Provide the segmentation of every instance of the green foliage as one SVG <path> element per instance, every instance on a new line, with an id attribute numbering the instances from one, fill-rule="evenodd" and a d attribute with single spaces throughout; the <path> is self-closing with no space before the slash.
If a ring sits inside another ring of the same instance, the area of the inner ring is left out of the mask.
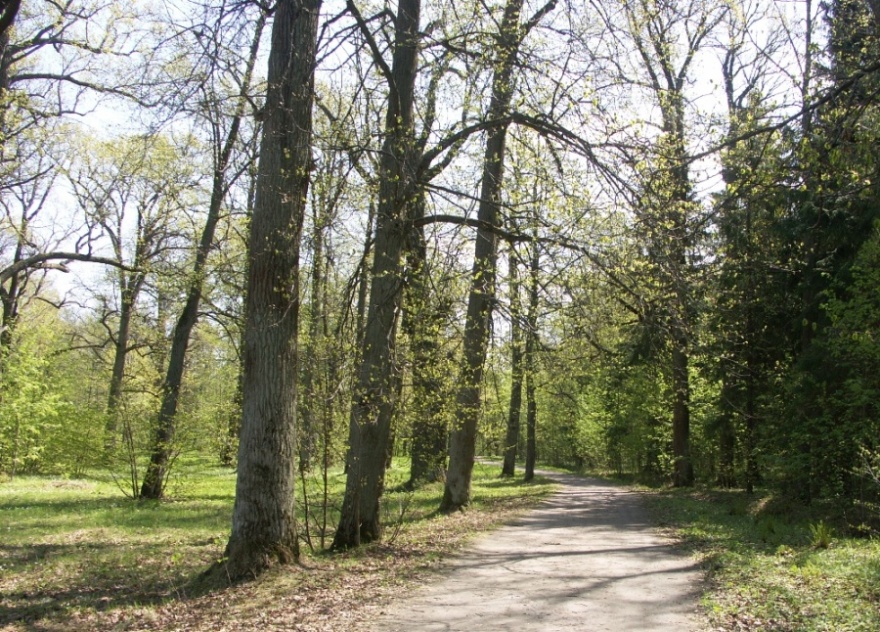
<path id="1" fill-rule="evenodd" d="M 53 354 L 66 328 L 54 311 L 39 303 L 28 305 L 13 333 L 11 346 L 0 351 L 0 456 L 0 472 L 13 476 L 20 473 L 51 472 L 70 472 L 89 463 L 91 421 L 88 411 L 77 407 L 70 391 L 64 387 L 70 385 Z"/>
<path id="2" fill-rule="evenodd" d="M 821 520 L 816 523 L 808 525 L 809 527 L 811 538 L 810 544 L 816 548 L 826 549 L 830 547 L 834 537 L 834 530 L 822 520 Z"/>
<path id="3" fill-rule="evenodd" d="M 2 401 L 0 408 L 0 472 L 14 476 L 19 473 L 31 473 L 38 471 L 44 459 L 45 438 L 59 423 L 64 412 L 65 404 L 52 388 L 47 371 L 48 361 L 37 355 L 33 345 L 22 342 L 9 350 L 2 359 L 2 373 L 0 377 L 0 397 Z"/>

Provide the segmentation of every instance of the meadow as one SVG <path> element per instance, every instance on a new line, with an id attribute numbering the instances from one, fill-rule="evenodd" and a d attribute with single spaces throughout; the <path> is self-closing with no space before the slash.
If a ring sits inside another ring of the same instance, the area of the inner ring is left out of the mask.
<path id="1" fill-rule="evenodd" d="M 256 580 L 232 585 L 205 580 L 205 571 L 222 558 L 230 527 L 235 481 L 234 471 L 193 460 L 180 466 L 167 501 L 136 501 L 126 498 L 108 472 L 93 472 L 81 478 L 19 477 L 0 483 L 0 630 L 317 630 L 336 630 L 355 626 L 386 600 L 393 597 L 467 541 L 470 536 L 502 523 L 551 493 L 555 486 L 544 478 L 531 483 L 499 478 L 500 467 L 476 465 L 472 503 L 468 510 L 447 517 L 436 514 L 443 485 L 433 483 L 410 493 L 402 487 L 409 471 L 397 465 L 390 469 L 384 503 L 386 536 L 382 543 L 343 553 L 328 553 L 321 548 L 321 532 L 324 521 L 322 480 L 305 479 L 311 510 L 307 530 L 305 516 L 301 516 L 302 558 L 298 565 L 277 569 Z M 341 470 L 329 474 L 326 525 L 334 527 L 345 478 Z"/>

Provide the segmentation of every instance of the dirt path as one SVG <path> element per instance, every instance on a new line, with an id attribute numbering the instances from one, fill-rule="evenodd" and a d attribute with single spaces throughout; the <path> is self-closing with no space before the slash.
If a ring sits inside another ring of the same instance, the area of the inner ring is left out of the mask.
<path id="1" fill-rule="evenodd" d="M 563 489 L 530 513 L 475 543 L 452 562 L 443 576 L 409 596 L 386 606 L 372 629 L 383 632 L 483 631 L 598 632 L 668 631 L 683 632 L 695 629 L 700 573 L 694 561 L 671 547 L 653 528 L 637 494 L 594 479 L 543 472 L 564 485 Z"/>

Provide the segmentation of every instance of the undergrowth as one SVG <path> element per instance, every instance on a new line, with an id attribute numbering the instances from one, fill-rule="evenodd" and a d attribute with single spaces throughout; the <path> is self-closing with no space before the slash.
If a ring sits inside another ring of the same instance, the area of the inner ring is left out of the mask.
<path id="1" fill-rule="evenodd" d="M 748 495 L 740 491 L 656 490 L 649 494 L 650 502 L 658 521 L 700 557 L 710 580 L 703 600 L 712 630 L 761 630 L 809 632 L 829 631 L 872 632 L 880 629 L 880 542 L 876 539 L 848 537 L 845 529 L 834 524 L 834 512 L 820 505 L 805 507 L 765 492 Z"/>

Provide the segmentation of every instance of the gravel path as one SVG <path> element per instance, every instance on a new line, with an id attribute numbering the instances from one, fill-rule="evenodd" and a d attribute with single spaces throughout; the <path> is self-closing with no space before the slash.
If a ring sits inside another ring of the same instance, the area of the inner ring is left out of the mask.
<path id="1" fill-rule="evenodd" d="M 596 480 L 542 471 L 565 486 L 529 514 L 477 541 L 449 564 L 449 569 L 432 583 L 384 608 L 373 628 L 376 632 L 490 631 L 543 632 L 576 632 L 686 631 L 697 629 L 697 606 L 701 575 L 694 560 L 671 547 L 653 528 L 637 493 Z"/>

